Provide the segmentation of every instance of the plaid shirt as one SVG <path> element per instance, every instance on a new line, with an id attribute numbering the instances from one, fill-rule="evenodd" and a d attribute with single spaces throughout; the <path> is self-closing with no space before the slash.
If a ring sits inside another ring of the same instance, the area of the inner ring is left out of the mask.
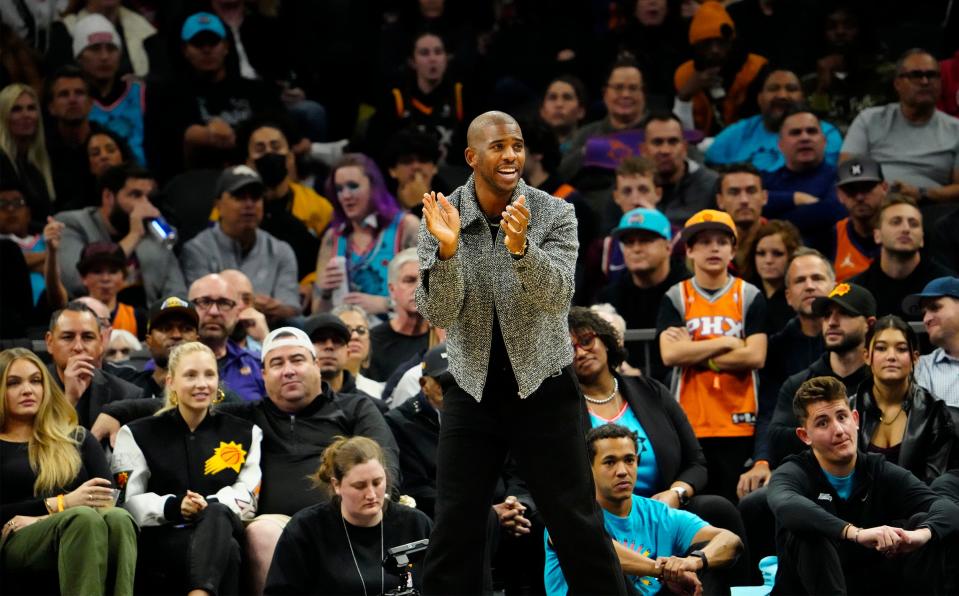
<path id="1" fill-rule="evenodd" d="M 569 337 L 567 318 L 574 287 L 573 279 L 578 247 L 576 218 L 570 205 L 520 181 L 510 202 L 525 194 L 530 221 L 527 231 L 527 253 L 521 258 L 514 258 L 504 246 L 504 232 L 500 230 L 494 245 L 486 219 L 475 195 L 474 179 L 472 175 L 464 185 L 455 190 L 447 199 L 460 211 L 461 231 L 457 253 L 447 261 L 438 260 L 438 242 L 427 230 L 424 218 L 420 225 L 418 248 L 421 277 L 415 294 L 419 310 L 434 326 L 446 328 L 450 371 L 461 388 L 479 401 L 485 384 L 490 356 L 494 304 L 521 398 L 530 396 L 547 377 L 555 374 L 573 361 L 573 351 Z"/>

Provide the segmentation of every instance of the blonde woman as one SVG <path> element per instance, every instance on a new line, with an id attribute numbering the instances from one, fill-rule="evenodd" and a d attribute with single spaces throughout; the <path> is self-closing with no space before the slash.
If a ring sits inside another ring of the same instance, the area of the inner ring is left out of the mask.
<path id="1" fill-rule="evenodd" d="M 46 222 L 46 218 L 51 212 L 52 203 L 55 197 L 50 161 L 46 148 L 38 95 L 32 88 L 22 84 L 12 84 L 0 90 L 0 179 L 15 180 L 20 187 L 31 209 L 31 226 L 34 231 L 40 231 Z"/>
<path id="2" fill-rule="evenodd" d="M 113 473 L 121 489 L 123 504 L 142 528 L 141 550 L 138 592 L 187 592 L 191 594 L 235 594 L 238 590 L 239 565 L 243 538 L 242 519 L 253 519 L 261 476 L 259 464 L 262 433 L 258 426 L 224 413 L 216 413 L 212 406 L 223 399 L 215 356 L 209 348 L 197 341 L 176 346 L 170 354 L 166 380 L 166 405 L 155 416 L 135 421 L 119 430 L 113 462 Z"/>
<path id="3" fill-rule="evenodd" d="M 338 437 L 322 454 L 319 468 L 313 478 L 315 485 L 329 489 L 332 499 L 304 509 L 294 516 L 285 528 L 277 545 L 265 588 L 265 594 L 308 594 L 364 595 L 384 594 L 400 585 L 400 576 L 385 571 L 382 563 L 388 549 L 428 538 L 431 530 L 431 522 L 424 512 L 388 500 L 389 481 L 382 449 L 376 442 L 366 437 L 355 436 L 350 438 Z M 413 568 L 414 586 L 419 587 L 419 569 Z"/>
<path id="4" fill-rule="evenodd" d="M 386 382 L 376 382 L 360 373 L 371 364 L 371 346 L 369 316 L 362 307 L 350 304 L 344 304 L 334 308 L 332 314 L 340 318 L 350 332 L 350 339 L 347 345 L 347 358 L 344 369 L 354 377 L 357 389 L 377 398 L 381 398 Z"/>
<path id="5" fill-rule="evenodd" d="M 0 353 L 0 483 L 0 522 L 4 523 L 0 542 L 0 569 L 4 578 L 4 588 L 16 593 L 15 579 L 19 576 L 29 579 L 31 586 L 36 587 L 36 578 L 48 573 L 58 574 L 61 594 L 132 594 L 136 561 L 136 527 L 127 511 L 112 507 L 114 500 L 106 458 L 98 443 L 78 425 L 76 413 L 37 356 L 27 349 L 15 348 Z"/>

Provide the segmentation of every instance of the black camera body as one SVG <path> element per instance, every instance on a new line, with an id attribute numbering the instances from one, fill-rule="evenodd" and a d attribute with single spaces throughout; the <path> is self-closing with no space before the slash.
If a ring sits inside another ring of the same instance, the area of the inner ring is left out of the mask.
<path id="1" fill-rule="evenodd" d="M 385 592 L 385 596 L 418 596 L 419 592 L 412 586 L 411 571 L 414 564 L 422 560 L 424 556 L 429 543 L 429 539 L 424 539 L 388 549 L 382 564 L 385 570 L 400 576 L 401 580 L 398 586 Z"/>

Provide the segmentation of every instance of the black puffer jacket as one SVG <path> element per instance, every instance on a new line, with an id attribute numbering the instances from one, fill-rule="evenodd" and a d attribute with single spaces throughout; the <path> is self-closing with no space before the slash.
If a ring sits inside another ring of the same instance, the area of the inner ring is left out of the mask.
<path id="1" fill-rule="evenodd" d="M 900 450 L 898 465 L 910 471 L 918 478 L 928 484 L 940 476 L 948 469 L 956 440 L 956 432 L 946 404 L 915 383 L 911 383 L 903 404 L 903 410 L 908 418 Z M 880 418 L 881 414 L 873 393 L 873 382 L 870 376 L 860 384 L 856 394 L 851 399 L 851 406 L 859 414 L 859 444 L 865 448 L 881 423 Z"/>

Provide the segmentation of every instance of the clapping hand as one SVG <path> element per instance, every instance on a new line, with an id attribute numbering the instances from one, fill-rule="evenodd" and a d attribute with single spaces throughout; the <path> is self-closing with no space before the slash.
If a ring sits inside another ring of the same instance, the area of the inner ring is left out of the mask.
<path id="1" fill-rule="evenodd" d="M 501 227 L 505 235 L 504 242 L 509 252 L 516 255 L 520 255 L 525 252 L 526 244 L 526 234 L 529 222 L 530 213 L 525 204 L 525 196 L 521 195 L 514 203 L 508 204 L 502 214 Z"/>
<path id="2" fill-rule="evenodd" d="M 449 260 L 457 251 L 461 227 L 460 215 L 458 211 L 446 198 L 442 193 L 431 192 L 424 194 L 423 202 L 424 208 L 423 213 L 428 230 L 439 243 L 439 255 L 441 260 Z"/>

